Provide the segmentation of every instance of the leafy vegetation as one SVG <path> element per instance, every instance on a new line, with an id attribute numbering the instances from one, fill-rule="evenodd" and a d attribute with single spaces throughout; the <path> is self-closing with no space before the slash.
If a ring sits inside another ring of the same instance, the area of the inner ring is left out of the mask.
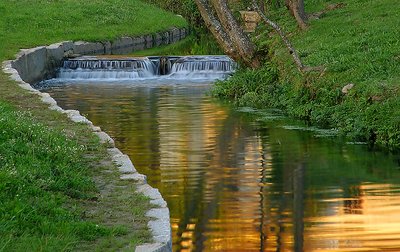
<path id="1" fill-rule="evenodd" d="M 291 115 L 325 127 L 333 127 L 339 129 L 341 133 L 357 141 L 364 141 L 384 147 L 395 149 L 400 148 L 400 95 L 399 81 L 400 66 L 399 53 L 400 49 L 399 12 L 400 4 L 389 0 L 383 0 L 379 2 L 348 0 L 342 8 L 330 11 L 319 19 L 311 21 L 309 29 L 304 32 L 298 31 L 295 23 L 284 8 L 275 10 L 271 15 L 286 30 L 306 65 L 313 66 L 323 66 L 327 69 L 324 73 L 312 72 L 301 76 L 297 71 L 292 60 L 277 35 L 268 36 L 272 31 L 268 28 L 260 28 L 261 35 L 257 36 L 256 41 L 260 49 L 267 48 L 271 62 L 258 70 L 243 70 L 225 82 L 219 82 L 212 93 L 216 96 L 234 99 L 236 103 L 249 106 L 282 108 Z M 325 1 L 315 0 L 307 2 L 306 9 L 309 13 L 324 9 L 326 5 L 335 1 Z M 347 94 L 342 92 L 342 88 L 350 83 L 355 85 Z"/>
<path id="2" fill-rule="evenodd" d="M 150 234 L 146 227 L 148 219 L 144 214 L 149 207 L 148 199 L 135 193 L 135 187 L 132 183 L 120 181 L 118 171 L 107 157 L 106 150 L 92 134 L 86 126 L 73 123 L 64 115 L 47 109 L 37 96 L 21 89 L 5 74 L 0 71 L 0 251 L 60 251 L 133 250 L 138 243 L 149 242 Z M 187 25 L 183 18 L 136 0 L 127 1 L 113 0 L 80 1 L 76 0 L 38 1 L 26 0 L 12 1 L 0 1 L 0 61 L 13 58 L 20 48 L 28 48 L 68 40 L 103 41 L 126 35 L 147 34 L 167 29 L 173 26 L 182 27 Z"/>

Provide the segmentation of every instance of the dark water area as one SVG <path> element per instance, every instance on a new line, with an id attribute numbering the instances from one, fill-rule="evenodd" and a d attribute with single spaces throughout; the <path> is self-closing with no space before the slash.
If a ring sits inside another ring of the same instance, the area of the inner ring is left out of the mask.
<path id="1" fill-rule="evenodd" d="M 396 155 L 369 151 L 365 145 L 339 141 L 332 131 L 319 130 L 285 118 L 276 111 L 253 111 L 247 108 L 238 109 L 214 100 L 206 94 L 212 84 L 202 83 L 187 83 L 182 79 L 180 83 L 106 82 L 59 82 L 43 90 L 50 93 L 64 109 L 77 109 L 116 140 L 117 147 L 130 156 L 137 170 L 147 176 L 149 184 L 159 189 L 170 209 L 174 251 L 400 251 L 400 157 Z"/>

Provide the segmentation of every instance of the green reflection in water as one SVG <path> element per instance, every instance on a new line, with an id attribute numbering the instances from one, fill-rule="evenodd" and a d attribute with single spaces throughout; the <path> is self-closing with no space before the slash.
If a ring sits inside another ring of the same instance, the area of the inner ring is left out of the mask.
<path id="1" fill-rule="evenodd" d="M 79 110 L 95 124 L 100 126 L 114 138 L 118 147 L 124 152 L 130 155 L 137 169 L 148 176 L 148 182 L 159 189 L 166 200 L 171 211 L 174 250 L 213 251 L 302 251 L 330 250 L 341 251 L 380 251 L 384 249 L 400 250 L 400 216 L 399 156 L 368 151 L 365 146 L 340 143 L 334 138 L 320 138 L 332 133 L 319 130 L 311 130 L 300 123 L 289 121 L 274 111 L 249 113 L 249 109 L 243 108 L 238 111 L 214 101 L 205 94 L 210 86 L 205 84 L 175 85 L 143 85 L 124 83 L 66 83 L 46 90 L 65 108 Z"/>

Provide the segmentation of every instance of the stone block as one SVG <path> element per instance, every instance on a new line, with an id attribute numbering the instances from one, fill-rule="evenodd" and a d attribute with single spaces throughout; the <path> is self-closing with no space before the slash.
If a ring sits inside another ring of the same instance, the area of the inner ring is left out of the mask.
<path id="1" fill-rule="evenodd" d="M 94 134 L 95 134 L 99 137 L 100 141 L 100 143 L 110 145 L 108 146 L 112 146 L 114 147 L 115 145 L 114 141 L 109 135 L 104 132 L 94 132 Z"/>
<path id="2" fill-rule="evenodd" d="M 162 43 L 163 45 L 167 45 L 170 44 L 171 40 L 170 37 L 170 33 L 168 32 L 163 32 L 162 35 Z"/>
<path id="3" fill-rule="evenodd" d="M 72 50 L 74 54 L 77 54 L 84 55 L 86 51 L 86 46 L 87 42 L 81 41 L 76 41 L 78 42 L 74 42 Z"/>
<path id="4" fill-rule="evenodd" d="M 62 42 L 61 42 L 63 46 L 64 52 L 70 51 L 73 50 L 74 46 L 74 42 L 70 41 L 64 41 Z"/>
<path id="5" fill-rule="evenodd" d="M 153 47 L 153 36 L 151 35 L 146 35 L 145 37 L 144 35 L 145 44 L 145 48 L 147 48 L 148 49 Z"/>
<path id="6" fill-rule="evenodd" d="M 111 43 L 111 54 L 127 54 L 131 53 L 134 49 L 134 40 L 130 37 L 123 37 L 116 40 Z"/>
<path id="7" fill-rule="evenodd" d="M 153 220 L 149 221 L 148 226 L 152 232 L 155 241 L 158 242 L 162 243 L 166 243 L 170 242 L 171 238 L 171 231 L 169 219 L 156 219 L 158 220 Z"/>
<path id="8" fill-rule="evenodd" d="M 117 148 L 110 148 L 108 149 L 107 150 L 107 151 L 110 155 L 111 157 L 119 155 L 123 155 L 123 153 Z"/>
<path id="9" fill-rule="evenodd" d="M 152 199 L 151 198 L 150 203 L 159 207 L 167 207 L 167 202 L 165 200 L 161 198 L 162 199 Z"/>
<path id="10" fill-rule="evenodd" d="M 140 37 L 135 37 L 133 38 L 134 46 L 133 50 L 136 51 L 144 50 L 146 47 L 146 41 L 144 36 L 138 36 Z"/>
<path id="11" fill-rule="evenodd" d="M 163 38 L 161 34 L 159 33 L 157 33 L 153 35 L 153 45 L 156 46 L 160 46 L 162 44 L 163 40 Z"/>
<path id="12" fill-rule="evenodd" d="M 57 44 L 53 44 L 46 47 L 47 52 L 46 65 L 48 72 L 48 78 L 51 77 L 55 77 L 56 75 L 56 69 L 60 67 L 61 67 L 63 58 L 64 58 L 64 50 L 63 43 L 55 43 Z"/>
<path id="13" fill-rule="evenodd" d="M 114 49 L 118 49 L 123 48 L 132 47 L 134 43 L 133 44 L 133 39 L 130 37 L 122 37 L 112 42 L 111 48 Z"/>
<path id="14" fill-rule="evenodd" d="M 170 37 L 173 43 L 174 43 L 180 40 L 181 36 L 180 38 L 180 30 L 177 28 L 172 28 L 170 31 Z"/>
<path id="15" fill-rule="evenodd" d="M 84 55 L 103 54 L 104 54 L 104 47 L 102 43 L 93 43 L 89 42 L 77 41 L 78 42 L 74 42 L 73 51 L 74 54 Z"/>
<path id="16" fill-rule="evenodd" d="M 146 182 L 147 181 L 147 177 L 145 175 L 137 173 L 134 173 L 130 174 L 125 174 L 121 175 L 120 179 L 125 180 L 130 180 L 142 182 Z"/>
<path id="17" fill-rule="evenodd" d="M 112 53 L 112 45 L 110 41 L 105 41 L 107 42 L 103 42 L 104 50 L 104 54 L 109 55 Z"/>
<path id="18" fill-rule="evenodd" d="M 162 199 L 162 196 L 158 190 L 159 189 L 153 188 L 149 185 L 148 184 L 144 184 L 144 185 L 139 186 L 137 190 L 138 192 L 143 194 L 151 199 L 155 200 L 158 199 Z"/>
<path id="19" fill-rule="evenodd" d="M 133 173 L 137 172 L 134 166 L 129 157 L 130 156 L 124 155 L 117 155 L 113 157 L 113 160 L 118 166 L 119 171 L 124 174 L 125 173 Z"/>
<path id="20" fill-rule="evenodd" d="M 145 37 L 143 36 L 137 36 L 139 37 L 134 37 L 133 39 L 133 43 L 134 45 L 145 44 L 146 40 L 145 42 Z"/>
<path id="21" fill-rule="evenodd" d="M 167 244 L 159 243 L 153 243 L 151 244 L 144 244 L 136 247 L 135 252 L 168 252 L 172 251 L 172 247 L 170 250 L 166 245 Z"/>
<path id="22" fill-rule="evenodd" d="M 182 39 L 186 38 L 187 34 L 187 29 L 185 28 L 181 28 L 180 31 L 180 39 Z"/>
<path id="23" fill-rule="evenodd" d="M 46 47 L 42 46 L 43 47 L 38 47 L 21 51 L 18 55 L 17 59 L 12 62 L 12 66 L 17 70 L 22 80 L 31 84 L 33 84 L 43 80 L 47 73 L 47 67 L 46 62 L 47 52 Z"/>
<path id="24" fill-rule="evenodd" d="M 47 93 L 41 93 L 41 101 L 51 106 L 57 106 L 57 102 Z"/>
<path id="25" fill-rule="evenodd" d="M 103 44 L 104 43 L 98 42 L 94 43 L 91 43 L 92 45 L 93 50 L 94 48 L 94 54 L 99 55 L 99 54 L 101 55 L 105 54 L 105 48 Z"/>
<path id="26" fill-rule="evenodd" d="M 167 208 L 152 208 L 154 209 L 150 209 L 146 214 L 147 217 L 151 217 L 153 218 L 165 220 L 169 219 L 169 209 Z"/>
<path id="27" fill-rule="evenodd" d="M 92 131 L 96 132 L 100 132 L 101 130 L 102 129 L 98 126 L 92 125 L 91 126 Z"/>
<path id="28" fill-rule="evenodd" d="M 64 56 L 64 48 L 63 43 L 55 43 L 57 44 L 52 44 L 46 47 L 47 53 L 47 60 L 55 61 L 56 62 L 60 63 L 62 60 Z"/>
<path id="29" fill-rule="evenodd" d="M 84 123 L 90 125 L 92 125 L 92 122 L 90 121 L 85 117 L 81 115 L 80 116 L 80 112 L 76 110 L 64 110 L 63 113 L 67 114 L 68 118 L 72 121 L 78 123 Z"/>

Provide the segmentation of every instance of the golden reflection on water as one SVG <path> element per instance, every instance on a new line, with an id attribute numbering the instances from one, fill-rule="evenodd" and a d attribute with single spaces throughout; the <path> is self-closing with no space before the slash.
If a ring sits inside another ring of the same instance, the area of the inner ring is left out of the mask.
<path id="1" fill-rule="evenodd" d="M 400 192 L 393 193 L 393 189 L 399 189 L 394 186 L 389 184 L 362 184 L 357 187 L 358 195 L 353 198 L 342 198 L 333 199 L 328 201 L 330 213 L 327 212 L 325 216 L 312 217 L 307 220 L 311 225 L 305 231 L 305 251 L 324 251 L 328 250 L 345 251 L 399 251 L 400 245 Z"/>
<path id="2" fill-rule="evenodd" d="M 400 185 L 386 182 L 400 178 L 392 157 L 375 153 L 371 155 L 363 147 L 332 144 L 329 140 L 316 139 L 311 133 L 284 129 L 278 124 L 267 124 L 257 123 L 252 118 L 213 101 L 203 94 L 208 86 L 195 86 L 183 88 L 179 86 L 155 87 L 116 86 L 93 84 L 81 84 L 49 90 L 64 108 L 79 110 L 113 137 L 118 147 L 130 155 L 137 169 L 148 176 L 149 183 L 159 189 L 170 207 L 174 250 L 185 251 L 400 251 Z"/>

